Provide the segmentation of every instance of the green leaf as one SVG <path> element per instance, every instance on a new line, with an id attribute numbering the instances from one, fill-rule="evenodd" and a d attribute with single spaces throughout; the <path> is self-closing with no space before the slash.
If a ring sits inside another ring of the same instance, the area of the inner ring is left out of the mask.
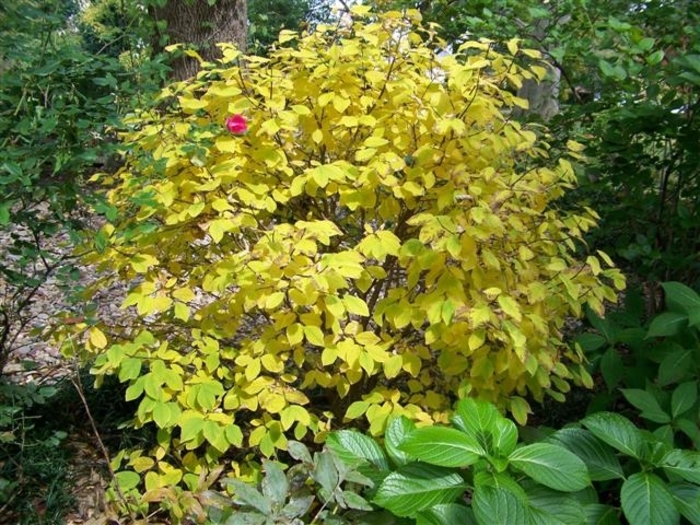
<path id="1" fill-rule="evenodd" d="M 663 50 L 657 50 L 649 55 L 646 59 L 647 63 L 652 66 L 656 65 L 662 62 L 664 58 L 665 54 Z"/>
<path id="2" fill-rule="evenodd" d="M 689 482 L 700 485 L 700 452 L 675 449 L 668 452 L 661 461 L 661 465 L 668 474 L 674 474 Z"/>
<path id="3" fill-rule="evenodd" d="M 671 407 L 672 417 L 675 421 L 676 418 L 692 408 L 696 404 L 697 398 L 697 381 L 691 381 L 679 385 L 673 392 L 671 400 Z"/>
<path id="4" fill-rule="evenodd" d="M 696 447 L 700 447 L 700 430 L 698 427 L 698 422 L 696 417 L 694 420 L 687 419 L 685 418 L 681 418 L 675 421 L 675 425 L 685 434 L 693 441 Z"/>
<path id="5" fill-rule="evenodd" d="M 464 467 L 476 463 L 484 452 L 482 448 L 473 437 L 455 429 L 440 427 L 424 427 L 415 430 L 408 435 L 399 447 L 403 451 L 416 458 L 431 464 L 450 467 Z"/>
<path id="6" fill-rule="evenodd" d="M 510 483 L 502 483 L 506 479 L 501 475 L 495 475 L 485 472 L 478 472 L 475 477 L 475 487 L 472 497 L 472 507 L 478 523 L 483 524 L 531 525 L 531 514 L 519 494 L 513 490 Z"/>
<path id="7" fill-rule="evenodd" d="M 317 453 L 314 458 L 314 469 L 311 475 L 315 481 L 319 483 L 321 487 L 331 494 L 337 490 L 340 480 L 338 471 L 332 456 L 327 453 Z"/>
<path id="8" fill-rule="evenodd" d="M 393 419 L 387 427 L 385 435 L 385 447 L 388 455 L 396 466 L 401 466 L 408 463 L 412 460 L 406 453 L 399 449 L 400 444 L 402 443 L 407 435 L 415 429 L 415 424 L 410 420 L 404 416 L 400 416 Z"/>
<path id="9" fill-rule="evenodd" d="M 286 501 L 289 489 L 289 484 L 284 472 L 277 463 L 268 460 L 264 461 L 265 476 L 261 484 L 262 494 L 269 500 L 273 507 L 281 507 Z"/>
<path id="10" fill-rule="evenodd" d="M 693 525 L 700 525 L 700 486 L 687 483 L 674 483 L 668 486 L 677 508 L 684 517 Z"/>
<path id="11" fill-rule="evenodd" d="M 585 522 L 585 517 L 583 506 L 569 494 L 565 494 L 531 482 L 525 489 L 534 523 L 550 525 L 580 525 Z"/>
<path id="12" fill-rule="evenodd" d="M 130 471 L 120 471 L 115 474 L 115 478 L 120 488 L 123 492 L 127 492 L 137 487 L 141 481 L 141 477 L 136 472 Z"/>
<path id="13" fill-rule="evenodd" d="M 466 398 L 459 401 L 457 408 L 456 414 L 452 419 L 452 423 L 461 430 L 477 440 L 481 448 L 480 455 L 494 454 L 493 438 L 497 429 L 496 422 L 505 419 L 494 405 L 485 401 L 470 398 Z"/>
<path id="14" fill-rule="evenodd" d="M 578 428 L 565 428 L 552 435 L 550 439 L 566 448 L 583 460 L 587 467 L 591 480 L 600 481 L 615 479 L 620 479 L 624 477 L 622 466 L 611 448 L 599 440 L 587 430 Z"/>
<path id="15" fill-rule="evenodd" d="M 623 484 L 621 490 L 621 502 L 624 515 L 631 524 L 657 524 L 672 525 L 680 522 L 680 518 L 678 511 L 675 507 L 672 495 L 662 480 L 654 474 L 646 472 L 640 472 L 630 476 Z"/>
<path id="16" fill-rule="evenodd" d="M 584 506 L 584 511 L 586 518 L 585 525 L 620 525 L 617 509 L 609 505 L 595 503 L 593 504 L 588 504 Z"/>
<path id="17" fill-rule="evenodd" d="M 421 512 L 417 516 L 416 525 L 444 525 L 449 524 L 472 525 L 478 525 L 472 510 L 466 506 L 454 503 L 440 504 Z"/>
<path id="18" fill-rule="evenodd" d="M 700 310 L 700 296 L 693 290 L 684 284 L 677 282 L 667 282 L 662 284 L 665 294 L 665 301 L 669 308 L 677 312 L 682 312 L 690 316 L 695 311 Z"/>
<path id="19" fill-rule="evenodd" d="M 341 430 L 330 434 L 327 440 L 326 444 L 340 459 L 350 466 L 354 466 L 365 463 L 369 463 L 382 471 L 386 471 L 390 470 L 389 464 L 385 454 L 379 445 L 371 438 L 359 432 L 350 430 Z"/>
<path id="20" fill-rule="evenodd" d="M 358 510 L 366 511 L 370 511 L 374 510 L 372 506 L 363 497 L 356 493 L 351 491 L 343 491 L 341 495 L 344 501 L 348 508 Z"/>
<path id="21" fill-rule="evenodd" d="M 648 338 L 655 337 L 664 337 L 676 335 L 688 324 L 688 317 L 685 313 L 669 312 L 664 312 L 653 319 L 648 329 L 646 337 Z"/>
<path id="22" fill-rule="evenodd" d="M 622 359 L 619 353 L 615 348 L 610 347 L 603 355 L 600 361 L 600 369 L 609 391 L 610 390 L 614 389 L 624 376 L 625 372 L 625 367 Z"/>
<path id="23" fill-rule="evenodd" d="M 640 416 L 650 421 L 661 424 L 670 423 L 671 417 L 664 412 L 655 396 L 650 392 L 640 389 L 620 389 L 620 390 L 629 403 L 640 410 Z"/>
<path id="24" fill-rule="evenodd" d="M 590 480 L 586 466 L 582 460 L 567 449 L 556 445 L 545 443 L 536 443 L 516 449 L 509 457 L 510 465 L 519 469 L 539 483 L 556 490 L 572 492 L 582 490 L 590 484 Z"/>
<path id="25" fill-rule="evenodd" d="M 14 202 L 8 201 L 0 203 L 0 226 L 7 226 L 10 221 L 10 216 L 11 208 Z"/>
<path id="26" fill-rule="evenodd" d="M 666 355 L 659 366 L 658 377 L 659 386 L 666 386 L 678 382 L 687 376 L 694 366 L 694 349 L 684 349 L 679 345 L 673 344 L 676 349 Z"/>
<path id="27" fill-rule="evenodd" d="M 237 504 L 252 507 L 265 515 L 270 515 L 272 511 L 269 503 L 260 492 L 248 484 L 236 479 L 227 479 L 223 481 L 228 485 L 231 485 L 234 489 L 234 500 Z"/>
<path id="28" fill-rule="evenodd" d="M 605 336 L 596 333 L 586 332 L 575 337 L 575 342 L 579 344 L 584 353 L 594 352 L 604 347 L 608 342 Z"/>
<path id="29" fill-rule="evenodd" d="M 518 432 L 517 427 L 514 422 L 508 419 L 503 418 L 497 421 L 496 420 L 494 435 L 494 447 L 497 454 L 504 456 L 509 456 L 516 448 L 518 440 Z"/>
<path id="30" fill-rule="evenodd" d="M 290 455 L 296 460 L 305 463 L 310 464 L 313 462 L 312 457 L 308 449 L 304 444 L 297 441 L 293 441 L 289 440 L 287 444 L 287 450 Z"/>
<path id="31" fill-rule="evenodd" d="M 285 505 L 280 513 L 286 517 L 291 518 L 299 518 L 305 516 L 310 509 L 315 499 L 314 495 L 308 495 L 306 496 L 296 496 L 292 497 L 287 505 Z"/>
<path id="32" fill-rule="evenodd" d="M 467 488 L 462 478 L 457 474 L 448 469 L 419 463 L 413 463 L 403 467 L 387 476 L 378 489 L 373 502 L 385 508 L 400 517 L 413 516 L 421 511 L 443 503 L 453 503 L 460 497 Z"/>
<path id="33" fill-rule="evenodd" d="M 590 415 L 580 422 L 599 439 L 617 450 L 638 459 L 643 445 L 643 439 L 639 430 L 626 418 L 618 414 L 607 412 L 601 412 Z"/>

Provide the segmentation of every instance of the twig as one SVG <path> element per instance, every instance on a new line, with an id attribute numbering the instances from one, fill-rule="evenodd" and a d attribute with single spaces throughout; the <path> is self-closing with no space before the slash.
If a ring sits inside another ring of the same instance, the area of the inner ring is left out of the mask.
<path id="1" fill-rule="evenodd" d="M 126 498 L 119 485 L 114 469 L 112 468 L 110 456 L 102 440 L 91 412 L 86 398 L 84 394 L 83 386 L 80 377 L 79 370 L 76 369 L 74 374 L 70 378 L 71 382 L 75 388 L 81 400 L 95 437 L 98 443 L 99 447 L 106 462 L 108 470 L 118 496 L 121 501 L 124 505 L 131 520 L 135 523 L 136 519 Z"/>

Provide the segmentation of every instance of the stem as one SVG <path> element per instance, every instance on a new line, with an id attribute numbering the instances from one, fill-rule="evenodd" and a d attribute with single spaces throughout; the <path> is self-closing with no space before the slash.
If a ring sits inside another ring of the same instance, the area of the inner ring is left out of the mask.
<path id="1" fill-rule="evenodd" d="M 93 432 L 103 456 L 107 464 L 108 470 L 118 496 L 127 511 L 132 522 L 136 522 L 136 518 L 125 496 L 122 491 L 116 478 L 116 474 L 111 464 L 111 459 L 97 428 L 96 424 L 90 410 L 89 405 L 85 396 L 83 386 L 77 369 L 70 379 L 80 398 L 91 426 Z"/>

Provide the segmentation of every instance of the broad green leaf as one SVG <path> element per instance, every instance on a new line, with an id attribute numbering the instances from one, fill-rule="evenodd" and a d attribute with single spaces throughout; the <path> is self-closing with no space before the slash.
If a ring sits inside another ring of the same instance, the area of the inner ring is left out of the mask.
<path id="1" fill-rule="evenodd" d="M 372 511 L 373 509 L 372 505 L 368 502 L 363 497 L 356 493 L 351 491 L 342 491 L 341 496 L 348 508 L 353 509 L 365 511 Z"/>
<path id="2" fill-rule="evenodd" d="M 683 516 L 693 525 L 700 525 L 700 486 L 688 483 L 674 483 L 668 486 L 678 509 Z"/>
<path id="3" fill-rule="evenodd" d="M 546 487 L 532 483 L 524 487 L 527 495 L 530 508 L 533 519 L 533 523 L 545 525 L 580 525 L 585 522 L 585 517 L 583 506 L 570 495 L 550 489 Z"/>
<path id="4" fill-rule="evenodd" d="M 304 444 L 297 441 L 288 441 L 287 446 L 287 450 L 290 455 L 296 460 L 304 463 L 311 464 L 312 462 L 312 457 L 308 449 Z"/>
<path id="5" fill-rule="evenodd" d="M 265 515 L 269 515 L 271 512 L 271 508 L 269 503 L 265 497 L 257 490 L 248 484 L 236 479 L 227 479 L 223 482 L 233 487 L 234 491 L 234 501 L 241 505 L 245 505 L 254 508 Z"/>
<path id="6" fill-rule="evenodd" d="M 661 284 L 665 292 L 665 299 L 666 303 L 672 310 L 685 313 L 690 317 L 694 311 L 700 311 L 700 296 L 693 290 L 684 284 L 677 282 L 666 282 Z"/>
<path id="7" fill-rule="evenodd" d="M 261 484 L 262 492 L 263 496 L 268 499 L 273 507 L 281 507 L 285 503 L 289 489 L 289 484 L 284 472 L 277 463 L 268 460 L 264 462 L 265 476 Z"/>
<path id="8" fill-rule="evenodd" d="M 620 390 L 629 403 L 640 410 L 640 416 L 650 421 L 661 424 L 669 423 L 672 419 L 668 414 L 664 412 L 655 396 L 650 392 L 640 389 L 620 389 Z"/>
<path id="9" fill-rule="evenodd" d="M 609 347 L 600 359 L 600 370 L 602 374 L 609 391 L 613 390 L 624 376 L 625 372 L 625 367 L 622 358 L 619 353 L 614 347 Z"/>
<path id="10" fill-rule="evenodd" d="M 661 461 L 661 465 L 668 474 L 674 474 L 682 478 L 687 481 L 700 485 L 700 452 L 695 451 L 674 449 L 668 452 Z"/>
<path id="11" fill-rule="evenodd" d="M 475 488 L 472 495 L 472 507 L 478 524 L 490 524 L 531 525 L 531 514 L 521 495 L 511 489 L 511 483 L 501 483 L 502 476 L 494 476 L 486 472 L 479 472 L 475 477 Z"/>
<path id="12" fill-rule="evenodd" d="M 659 366 L 658 377 L 659 386 L 665 386 L 680 382 L 683 378 L 688 377 L 689 373 L 694 367 L 694 356 L 695 350 L 691 348 L 686 349 L 674 343 L 670 344 L 676 349 L 666 355 Z"/>
<path id="13" fill-rule="evenodd" d="M 658 524 L 671 525 L 679 523 L 680 517 L 671 493 L 663 481 L 654 474 L 646 472 L 640 472 L 630 476 L 623 484 L 621 490 L 621 503 L 624 514 L 630 524 Z"/>
<path id="14" fill-rule="evenodd" d="M 620 525 L 620 522 L 617 509 L 609 505 L 595 503 L 584 505 L 584 510 L 586 518 L 585 525 Z"/>
<path id="15" fill-rule="evenodd" d="M 413 516 L 419 512 L 439 504 L 455 502 L 467 488 L 462 478 L 457 474 L 448 469 L 420 463 L 413 463 L 403 467 L 387 476 L 380 486 L 373 501 L 400 517 Z"/>
<path id="16" fill-rule="evenodd" d="M 457 408 L 456 415 L 451 419 L 454 425 L 477 440 L 482 449 L 479 453 L 483 455 L 494 453 L 493 446 L 493 439 L 496 428 L 496 422 L 500 420 L 505 419 L 494 405 L 485 401 L 470 398 L 466 398 L 459 401 Z"/>
<path id="17" fill-rule="evenodd" d="M 647 332 L 647 338 L 656 337 L 663 337 L 676 335 L 688 324 L 688 317 L 685 313 L 669 312 L 664 312 L 653 319 Z"/>
<path id="18" fill-rule="evenodd" d="M 509 457 L 510 465 L 519 469 L 539 483 L 556 490 L 572 492 L 583 489 L 591 483 L 586 466 L 583 461 L 567 449 L 556 445 L 545 443 L 536 443 L 516 449 Z"/>
<path id="19" fill-rule="evenodd" d="M 587 430 L 578 428 L 566 428 L 558 431 L 550 437 L 552 441 L 565 447 L 583 460 L 587 467 L 591 480 L 600 481 L 624 478 L 622 466 L 611 448 Z"/>
<path id="20" fill-rule="evenodd" d="M 695 405 L 698 396 L 697 387 L 698 385 L 696 381 L 691 381 L 679 385 L 673 392 L 671 400 L 671 406 L 672 418 L 675 419 L 690 409 Z"/>
<path id="21" fill-rule="evenodd" d="M 503 418 L 496 421 L 495 428 L 493 435 L 495 452 L 502 456 L 509 456 L 516 448 L 518 440 L 518 432 L 517 427 L 514 422 L 508 419 Z"/>
<path id="22" fill-rule="evenodd" d="M 484 452 L 482 448 L 473 437 L 455 429 L 435 426 L 416 429 L 405 438 L 399 449 L 418 459 L 430 464 L 449 467 L 464 467 L 476 463 Z"/>
<path id="23" fill-rule="evenodd" d="M 402 466 L 412 461 L 409 455 L 399 449 L 400 444 L 402 443 L 407 435 L 415 429 L 415 424 L 410 420 L 404 416 L 400 416 L 393 419 L 387 427 L 385 435 L 385 447 L 388 455 L 396 466 Z"/>
<path id="24" fill-rule="evenodd" d="M 607 412 L 601 412 L 590 415 L 580 422 L 599 439 L 617 450 L 630 456 L 638 458 L 640 454 L 643 444 L 643 439 L 639 430 L 626 418 L 618 414 Z"/>
<path id="25" fill-rule="evenodd" d="M 390 468 L 386 455 L 376 442 L 371 438 L 359 432 L 350 430 L 341 430 L 330 434 L 326 442 L 327 446 L 343 461 L 350 466 L 368 463 L 382 471 L 388 471 Z"/>
<path id="26" fill-rule="evenodd" d="M 315 500 L 314 495 L 302 496 L 295 496 L 291 497 L 288 503 L 282 508 L 281 514 L 292 518 L 296 517 L 301 518 L 307 514 Z"/>
<path id="27" fill-rule="evenodd" d="M 332 493 L 338 488 L 340 480 L 338 470 L 332 456 L 328 453 L 319 453 L 314 456 L 314 469 L 311 475 L 315 481 L 319 483 L 328 493 Z"/>
<path id="28" fill-rule="evenodd" d="M 463 505 L 455 503 L 450 503 L 446 504 L 440 504 L 419 513 L 416 517 L 416 525 L 444 525 L 449 524 L 472 525 L 477 525 L 472 509 Z"/>
<path id="29" fill-rule="evenodd" d="M 608 343 L 607 339 L 602 335 L 596 333 L 586 332 L 579 335 L 575 337 L 575 342 L 579 344 L 584 352 L 585 353 L 593 352 L 602 348 Z"/>

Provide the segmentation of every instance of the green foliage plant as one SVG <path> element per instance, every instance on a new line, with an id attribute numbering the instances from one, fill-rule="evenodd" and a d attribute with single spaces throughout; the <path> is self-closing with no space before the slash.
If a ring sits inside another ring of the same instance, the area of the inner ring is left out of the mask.
<path id="1" fill-rule="evenodd" d="M 372 480 L 363 475 L 328 449 L 312 454 L 304 444 L 292 440 L 288 444 L 288 453 L 296 463 L 285 472 L 277 462 L 264 461 L 264 476 L 258 489 L 243 481 L 235 479 L 227 479 L 223 482 L 235 493 L 233 499 L 227 499 L 217 492 L 209 491 L 198 495 L 207 510 L 208 522 L 212 524 L 242 525 L 251 523 L 268 524 L 334 523 L 339 524 L 357 523 L 356 518 L 361 515 L 364 523 L 371 512 L 377 524 L 380 516 L 383 523 L 391 524 L 394 520 L 390 514 L 377 512 L 359 493 L 359 489 L 373 486 Z"/>
<path id="2" fill-rule="evenodd" d="M 37 414 L 41 406 L 51 401 L 58 391 L 54 386 L 32 384 L 20 385 L 0 380 L 0 511 L 5 521 L 19 524 L 48 523 L 60 523 L 74 501 L 69 489 L 69 453 L 62 445 L 69 434 L 65 431 L 54 427 Z"/>
<path id="3" fill-rule="evenodd" d="M 554 433 L 541 443 L 519 444 L 517 426 L 503 417 L 492 404 L 467 398 L 459 402 L 451 427 L 433 426 L 415 427 L 414 423 L 402 417 L 393 420 L 386 431 L 384 450 L 371 438 L 357 431 L 347 430 L 332 433 L 326 443 L 340 458 L 377 483 L 376 487 L 365 494 L 368 500 L 400 517 L 410 518 L 420 525 L 440 525 L 505 523 L 512 524 L 620 524 L 620 513 L 632 525 L 680 523 L 681 515 L 691 523 L 700 523 L 700 454 L 667 446 L 651 434 L 643 432 L 622 415 L 606 412 L 596 413 L 575 424 Z M 614 501 L 620 501 L 621 508 L 600 501 L 599 496 L 611 494 Z"/>
<path id="4" fill-rule="evenodd" d="M 93 360 L 96 376 L 117 375 L 127 386 L 126 398 L 140 401 L 133 424 L 157 426 L 158 442 L 152 449 L 118 456 L 115 463 L 143 475 L 147 491 L 182 482 L 195 485 L 200 469 L 235 453 L 234 470 L 244 464 L 248 449 L 270 456 L 287 447 L 289 437 L 323 440 L 328 431 L 345 421 L 365 419 L 370 434 L 381 435 L 391 415 L 427 422 L 445 420 L 455 397 L 474 396 L 494 401 L 524 423 L 529 409 L 524 396 L 562 398 L 572 380 L 591 384 L 580 357 L 561 342 L 565 317 L 580 314 L 585 303 L 602 315 L 604 300 L 613 300 L 625 281 L 603 252 L 580 261 L 572 256 L 583 233 L 595 225 L 595 213 L 561 214 L 553 204 L 575 181 L 569 160 L 547 161 L 547 143 L 535 132 L 508 118 L 512 108 L 526 104 L 503 87 L 541 76 L 542 68 L 523 69 L 514 63 L 514 55 L 538 56 L 512 40 L 501 54 L 488 42 L 468 42 L 449 55 L 434 50 L 442 43 L 417 24 L 415 12 L 371 15 L 364 6 L 353 8 L 353 20 L 335 30 L 322 26 L 304 36 L 285 30 L 267 58 L 243 56 L 230 45 L 222 44 L 223 60 L 207 65 L 194 81 L 174 84 L 163 90 L 157 109 L 140 112 L 129 121 L 127 165 L 114 177 L 105 178 L 113 218 L 90 240 L 97 251 L 87 261 L 131 286 L 122 305 L 136 313 L 130 326 L 74 324 L 65 335 L 65 352 Z"/>
<path id="5" fill-rule="evenodd" d="M 700 296 L 692 289 L 679 282 L 662 283 L 666 308 L 647 322 L 642 319 L 643 307 L 641 296 L 635 293 L 628 297 L 625 310 L 603 319 L 588 313 L 595 331 L 579 335 L 577 342 L 603 376 L 609 393 L 594 401 L 595 405 L 611 404 L 622 395 L 628 403 L 636 408 L 654 434 L 670 446 L 690 445 L 697 450 L 700 446 L 700 403 L 698 397 L 700 377 Z"/>

